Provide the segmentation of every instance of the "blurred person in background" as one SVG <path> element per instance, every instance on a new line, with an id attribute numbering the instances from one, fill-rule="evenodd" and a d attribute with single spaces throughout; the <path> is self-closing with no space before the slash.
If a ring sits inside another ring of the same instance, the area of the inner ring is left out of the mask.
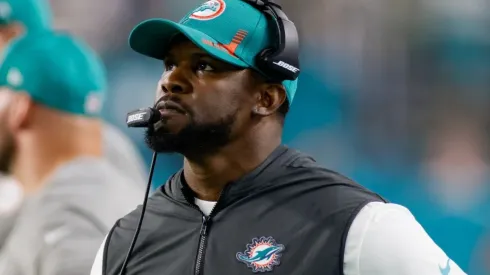
<path id="1" fill-rule="evenodd" d="M 0 52 L 14 39 L 26 33 L 33 33 L 46 31 L 52 29 L 53 16 L 48 1 L 44 0 L 0 0 Z M 141 156 L 138 151 L 129 138 L 124 135 L 121 131 L 111 124 L 103 122 L 103 151 L 104 155 L 121 173 L 130 178 L 132 183 L 143 186 L 146 181 L 146 168 Z M 5 236 L 8 231 L 15 216 L 16 206 L 20 205 L 16 202 L 21 199 L 18 196 L 17 199 L 12 198 L 7 201 L 12 202 L 12 207 L 7 207 L 14 212 L 7 211 L 0 212 L 0 233 L 0 247 L 2 243 L 1 235 Z M 5 179 L 9 187 L 0 188 L 0 199 L 18 193 L 2 193 L 13 188 L 19 189 L 11 186 L 16 182 L 5 175 L 0 178 L 0 186 Z"/>
<path id="2" fill-rule="evenodd" d="M 482 244 L 490 228 L 490 216 L 488 212 L 490 208 L 490 168 L 488 160 L 488 142 L 485 137 L 483 129 L 482 120 L 476 116 L 468 116 L 470 110 L 460 111 L 452 107 L 452 113 L 444 112 L 443 121 L 433 126 L 428 135 L 425 155 L 418 178 L 410 189 L 408 204 L 416 216 L 439 245 L 456 261 L 471 274 L 487 274 L 485 265 L 487 260 L 480 256 Z"/>
<path id="3" fill-rule="evenodd" d="M 446 212 L 452 215 L 466 217 L 476 223 L 484 225 L 490 225 L 490 216 L 485 214 L 490 206 L 490 171 L 488 161 L 488 155 L 482 128 L 475 119 L 468 119 L 454 118 L 448 115 L 448 120 L 445 125 L 436 128 L 429 140 L 425 165 L 423 170 L 431 200 L 436 203 Z"/>
<path id="4" fill-rule="evenodd" d="M 45 0 L 2 0 L 0 3 L 0 55 L 3 55 L 4 48 L 14 39 L 29 31 L 35 32 L 47 30 L 51 25 L 51 14 L 48 6 Z M 22 200 L 22 189 L 15 179 L 0 172 L 0 200 L 2 203 L 0 213 L 0 249 L 13 226 L 13 225 Z M 0 163 L 7 160 L 0 159 Z"/>
<path id="5" fill-rule="evenodd" d="M 12 42 L 5 50 L 3 63 L 0 69 L 0 148 L 1 172 L 11 174 L 22 185 L 25 197 L 14 226 L 0 252 L 0 275 L 25 275 L 88 274 L 98 247 L 114 222 L 123 214 L 136 207 L 144 194 L 139 186 L 131 182 L 134 180 L 114 167 L 103 155 L 103 123 L 99 117 L 106 88 L 105 72 L 102 64 L 93 51 L 84 43 L 66 34 L 50 32 L 28 33 Z"/>

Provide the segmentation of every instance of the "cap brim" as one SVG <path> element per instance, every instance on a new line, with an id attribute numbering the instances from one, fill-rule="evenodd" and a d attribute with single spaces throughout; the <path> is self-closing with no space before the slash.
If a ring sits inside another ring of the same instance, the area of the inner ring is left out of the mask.
<path id="1" fill-rule="evenodd" d="M 197 46 L 212 56 L 223 61 L 239 67 L 251 67 L 223 47 L 219 47 L 220 43 L 211 37 L 202 32 L 169 20 L 161 19 L 149 19 L 138 24 L 132 31 L 129 37 L 129 46 L 135 51 L 141 54 L 157 59 L 163 60 L 169 49 L 173 37 L 178 34 L 182 34 Z"/>

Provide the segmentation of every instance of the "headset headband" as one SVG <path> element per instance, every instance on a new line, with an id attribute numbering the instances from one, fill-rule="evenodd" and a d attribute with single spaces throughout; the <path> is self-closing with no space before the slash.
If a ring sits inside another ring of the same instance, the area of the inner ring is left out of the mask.
<path id="1" fill-rule="evenodd" d="M 260 70 L 272 79 L 280 81 L 287 80 L 294 80 L 298 77 L 300 72 L 299 55 L 299 40 L 297 30 L 293 22 L 289 20 L 287 16 L 282 10 L 281 6 L 269 0 L 242 0 L 247 2 L 272 18 L 276 26 L 278 41 L 275 47 L 265 49 L 256 57 Z"/>

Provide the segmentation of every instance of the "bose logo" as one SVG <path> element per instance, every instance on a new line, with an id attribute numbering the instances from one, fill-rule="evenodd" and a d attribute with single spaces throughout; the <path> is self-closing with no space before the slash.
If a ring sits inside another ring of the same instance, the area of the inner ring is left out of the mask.
<path id="1" fill-rule="evenodd" d="M 139 113 L 131 115 L 128 118 L 127 123 L 130 123 L 138 120 L 142 120 L 145 113 Z"/>
<path id="2" fill-rule="evenodd" d="M 280 62 L 273 62 L 273 64 L 277 65 L 290 71 L 294 73 L 298 72 L 299 70 L 299 69 L 289 64 L 282 61 L 278 61 Z"/>

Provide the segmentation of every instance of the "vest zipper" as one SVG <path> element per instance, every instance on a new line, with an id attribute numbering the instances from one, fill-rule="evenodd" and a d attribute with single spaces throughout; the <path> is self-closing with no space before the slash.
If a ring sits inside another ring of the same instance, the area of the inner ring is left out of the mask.
<path id="1" fill-rule="evenodd" d="M 226 185 L 219 195 L 216 203 L 210 212 L 209 216 L 204 215 L 204 214 L 194 203 L 190 203 L 191 207 L 192 207 L 199 211 L 202 215 L 202 220 L 200 232 L 199 244 L 198 249 L 198 253 L 195 266 L 195 275 L 202 275 L 207 242 L 207 238 L 209 233 L 209 225 L 210 227 L 212 217 L 215 215 L 216 207 L 218 205 L 221 198 L 223 194 L 228 187 L 228 185 Z M 187 197 L 188 202 L 192 201 Z"/>
<path id="2" fill-rule="evenodd" d="M 207 239 L 209 232 L 209 225 L 210 227 L 212 217 L 215 215 L 216 207 L 219 202 L 224 190 L 223 190 L 218 197 L 218 201 L 217 202 L 212 209 L 208 217 L 204 214 L 198 207 L 194 205 L 195 208 L 201 212 L 202 216 L 202 221 L 201 225 L 198 252 L 195 268 L 195 275 L 202 275 L 205 255 L 207 243 Z"/>
<path id="3" fill-rule="evenodd" d="M 205 255 L 205 251 L 207 243 L 208 225 L 209 227 L 210 220 L 211 218 L 203 215 L 203 219 L 202 221 L 200 233 L 200 237 L 198 251 L 195 268 L 195 275 L 201 275 L 202 273 L 203 261 Z"/>

